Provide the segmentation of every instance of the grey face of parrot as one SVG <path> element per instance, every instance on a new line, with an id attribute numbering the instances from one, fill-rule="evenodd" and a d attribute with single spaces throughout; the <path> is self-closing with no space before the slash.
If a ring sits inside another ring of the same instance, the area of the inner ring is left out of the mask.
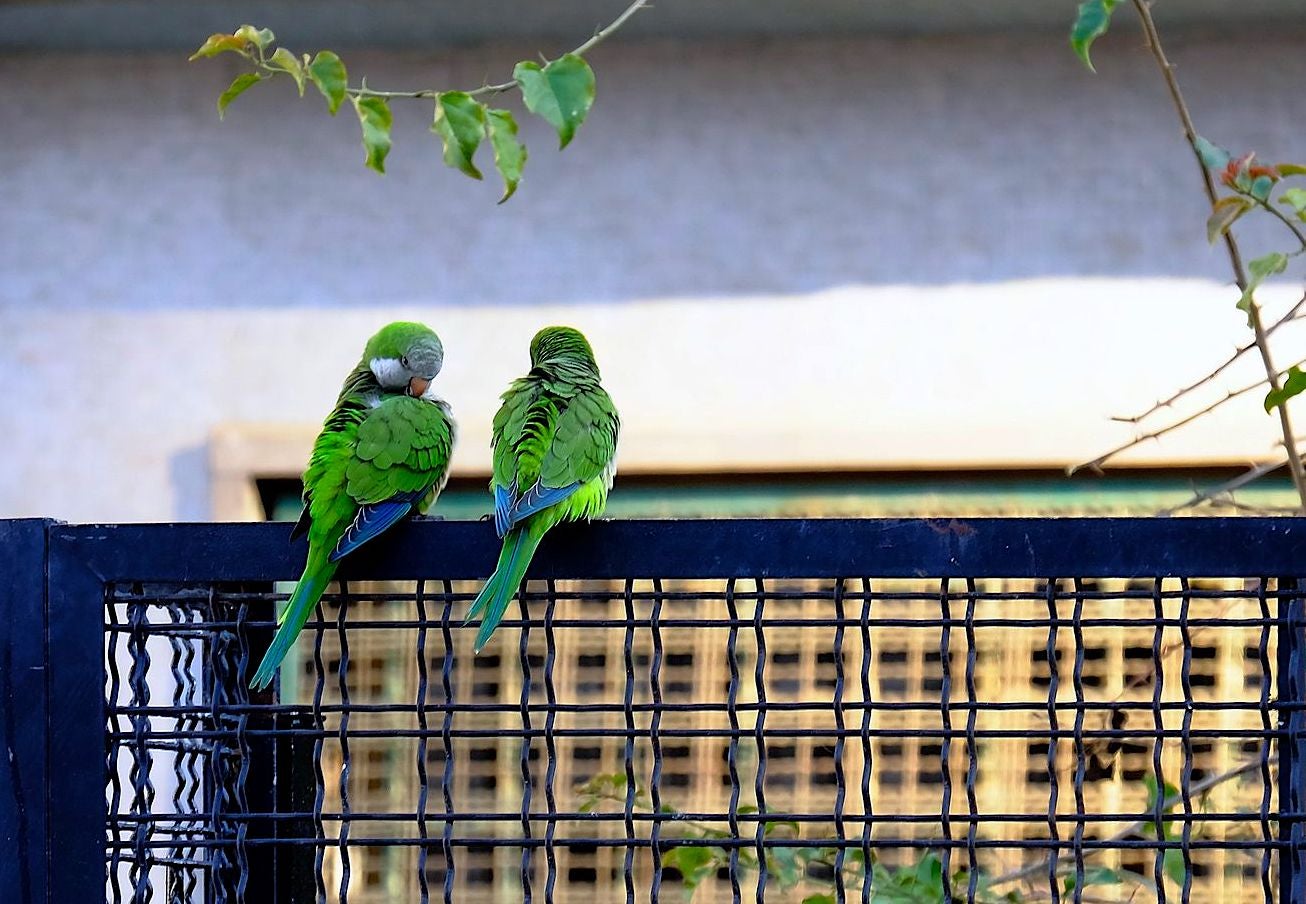
<path id="1" fill-rule="evenodd" d="M 422 378 L 429 382 L 435 378 L 441 370 L 443 361 L 443 349 L 437 339 L 433 341 L 414 343 L 404 357 L 400 359 L 402 364 L 407 368 L 411 376 Z"/>
<path id="2" fill-rule="evenodd" d="M 403 355 L 397 358 L 374 358 L 369 361 L 369 367 L 382 387 L 390 391 L 402 391 L 414 397 L 423 397 L 443 364 L 443 350 L 438 340 L 415 342 Z"/>

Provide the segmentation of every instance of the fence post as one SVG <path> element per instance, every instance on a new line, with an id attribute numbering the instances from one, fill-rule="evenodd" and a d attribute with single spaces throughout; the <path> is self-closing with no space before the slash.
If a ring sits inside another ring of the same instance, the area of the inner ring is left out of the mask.
<path id="1" fill-rule="evenodd" d="M 0 887 L 19 904 L 34 904 L 47 900 L 46 742 L 48 726 L 46 688 L 46 596 L 47 532 L 51 522 L 44 519 L 0 520 L 0 752 L 0 841 Z"/>
<path id="2" fill-rule="evenodd" d="M 48 891 L 50 902 L 87 902 L 103 899 L 106 889 L 105 859 L 106 777 L 105 647 L 105 582 L 87 559 L 89 548 L 56 523 L 48 531 L 48 564 L 46 573 L 47 727 L 48 810 L 47 836 L 49 853 Z"/>
<path id="3" fill-rule="evenodd" d="M 1279 728 L 1285 733 L 1278 746 L 1279 812 L 1294 814 L 1279 821 L 1280 840 L 1289 845 L 1280 855 L 1280 900 L 1284 902 L 1306 902 L 1306 830 L 1301 815 L 1306 806 L 1306 712 L 1303 708 L 1306 704 L 1306 602 L 1295 579 L 1280 579 L 1279 617 L 1283 621 L 1278 635 L 1278 656 L 1277 699 L 1282 707 Z"/>

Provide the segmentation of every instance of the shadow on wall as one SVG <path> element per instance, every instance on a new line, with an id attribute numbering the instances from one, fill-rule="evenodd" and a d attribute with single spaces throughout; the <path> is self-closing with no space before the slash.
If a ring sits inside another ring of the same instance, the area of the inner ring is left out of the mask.
<path id="1" fill-rule="evenodd" d="M 170 457 L 169 464 L 170 483 L 173 495 L 173 519 L 180 521 L 208 521 L 212 516 L 210 475 L 208 457 L 209 451 L 206 445 L 197 445 L 184 448 Z"/>
<path id="2" fill-rule="evenodd" d="M 996 282 L 1046 276 L 1178 276 L 1226 279 L 1222 259 L 1204 243 L 1205 201 L 1150 62 L 1127 34 L 1097 50 L 1098 76 L 1085 72 L 1059 35 L 1035 33 L 973 38 L 865 38 L 611 44 L 594 55 L 600 93 L 590 120 L 565 153 L 541 122 L 523 123 L 531 158 L 518 196 L 499 207 L 493 178 L 478 183 L 443 167 L 425 105 L 395 103 L 395 146 L 384 178 L 364 169 L 353 116 L 329 117 L 313 93 L 299 101 L 289 83 L 263 85 L 241 97 L 219 124 L 212 105 L 237 70 L 233 58 L 188 65 L 175 53 L 112 57 L 53 55 L 0 59 L 0 114 L 27 124 L 8 139 L 0 191 L 8 201 L 0 229 L 0 306 L 74 306 L 93 302 L 100 309 L 532 304 L 807 293 L 832 286 Z M 1291 34 L 1176 38 L 1171 44 L 1204 131 L 1224 145 L 1257 148 L 1267 160 L 1306 155 L 1297 124 L 1306 118 L 1306 57 Z M 536 49 L 525 45 L 442 51 L 436 57 L 406 52 L 350 51 L 350 69 L 379 86 L 474 85 Z"/>

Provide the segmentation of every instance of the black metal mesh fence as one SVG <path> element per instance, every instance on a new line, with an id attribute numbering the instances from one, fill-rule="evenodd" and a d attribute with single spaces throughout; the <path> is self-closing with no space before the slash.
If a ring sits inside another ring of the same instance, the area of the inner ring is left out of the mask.
<path id="1" fill-rule="evenodd" d="M 1279 642 L 1294 585 L 1266 576 L 1129 579 L 806 579 L 800 576 L 764 579 L 533 582 L 519 618 L 515 606 L 487 651 L 474 658 L 463 618 L 476 584 L 442 581 L 347 584 L 324 600 L 283 673 L 279 698 L 249 696 L 248 678 L 271 632 L 277 598 L 270 585 L 110 583 L 105 586 L 108 899 L 112 901 L 685 901 L 1017 901 L 1278 901 L 1282 822 L 1302 819 L 1280 802 L 1277 765 L 1283 713 L 1302 701 L 1278 699 Z"/>

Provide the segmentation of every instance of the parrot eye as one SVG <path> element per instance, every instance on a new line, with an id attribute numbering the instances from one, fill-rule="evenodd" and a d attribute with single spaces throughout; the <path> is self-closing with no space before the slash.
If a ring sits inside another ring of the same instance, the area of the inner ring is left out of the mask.
<path id="1" fill-rule="evenodd" d="M 407 357 L 402 355 L 399 360 L 401 365 L 402 366 L 407 369 L 409 366 Z"/>

